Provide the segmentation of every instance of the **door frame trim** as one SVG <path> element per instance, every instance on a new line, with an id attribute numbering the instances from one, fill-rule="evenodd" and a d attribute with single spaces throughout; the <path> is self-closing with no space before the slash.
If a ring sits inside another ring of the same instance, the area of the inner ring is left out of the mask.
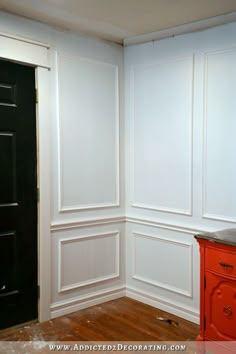
<path id="1" fill-rule="evenodd" d="M 36 87 L 38 91 L 38 103 L 36 107 L 37 137 L 38 150 L 37 155 L 38 181 L 38 185 L 40 189 L 40 202 L 38 206 L 38 269 L 40 289 L 40 295 L 38 313 L 38 318 L 40 322 L 50 319 L 51 285 L 51 254 L 50 223 L 51 219 L 50 206 L 50 172 L 51 168 L 50 161 L 50 139 L 51 135 L 50 112 L 50 56 L 50 46 L 48 45 L 18 37 L 12 36 L 8 34 L 0 33 L 0 58 L 10 60 L 25 65 L 35 66 Z"/>

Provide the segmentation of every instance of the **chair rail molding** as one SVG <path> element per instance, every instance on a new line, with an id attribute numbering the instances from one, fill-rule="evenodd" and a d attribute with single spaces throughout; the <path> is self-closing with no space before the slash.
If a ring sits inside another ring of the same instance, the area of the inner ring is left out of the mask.
<path id="1" fill-rule="evenodd" d="M 125 216 L 111 216 L 113 217 L 100 218 L 96 218 L 81 220 L 72 220 L 68 222 L 64 222 L 56 221 L 52 223 L 51 224 L 51 232 L 55 232 L 64 230 L 77 229 L 86 227 L 99 226 L 110 224 L 123 223 L 127 222 Z"/>
<path id="2" fill-rule="evenodd" d="M 126 216 L 126 221 L 133 224 L 137 224 L 151 227 L 155 227 L 168 230 L 175 231 L 192 235 L 196 235 L 197 233 L 212 232 L 217 231 L 217 228 L 212 228 L 208 227 L 200 228 L 197 226 L 187 226 L 183 224 L 177 224 L 171 223 L 171 224 L 159 221 L 159 220 L 148 218 L 142 218 L 135 216 Z"/>

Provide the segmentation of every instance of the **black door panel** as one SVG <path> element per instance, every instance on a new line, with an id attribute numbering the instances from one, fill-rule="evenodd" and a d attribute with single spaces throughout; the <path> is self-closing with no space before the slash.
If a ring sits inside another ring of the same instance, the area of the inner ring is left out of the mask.
<path id="1" fill-rule="evenodd" d="M 37 208 L 36 151 L 36 126 L 35 103 L 35 68 L 0 60 L 0 328 L 4 328 L 37 318 Z"/>

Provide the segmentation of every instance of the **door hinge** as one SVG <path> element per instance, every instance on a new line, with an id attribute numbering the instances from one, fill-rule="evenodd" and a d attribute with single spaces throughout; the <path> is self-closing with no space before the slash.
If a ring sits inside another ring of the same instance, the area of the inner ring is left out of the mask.
<path id="1" fill-rule="evenodd" d="M 204 316 L 204 331 L 206 328 L 206 316 Z"/>
<path id="2" fill-rule="evenodd" d="M 37 105 L 38 103 L 38 89 L 35 89 L 35 101 Z"/>
<path id="3" fill-rule="evenodd" d="M 40 190 L 41 189 L 37 188 L 37 201 L 39 204 L 40 200 Z"/>
<path id="4" fill-rule="evenodd" d="M 38 300 L 40 297 L 40 286 L 38 284 L 37 289 Z"/>
<path id="5" fill-rule="evenodd" d="M 204 274 L 204 289 L 206 289 L 206 276 Z"/>

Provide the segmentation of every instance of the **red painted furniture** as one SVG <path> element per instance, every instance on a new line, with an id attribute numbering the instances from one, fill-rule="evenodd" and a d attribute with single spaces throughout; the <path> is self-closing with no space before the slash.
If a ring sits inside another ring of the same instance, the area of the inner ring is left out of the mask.
<path id="1" fill-rule="evenodd" d="M 197 339 L 201 341 L 236 341 L 236 229 L 229 229 L 218 232 L 199 235 L 195 236 L 200 246 L 200 334 Z"/>

